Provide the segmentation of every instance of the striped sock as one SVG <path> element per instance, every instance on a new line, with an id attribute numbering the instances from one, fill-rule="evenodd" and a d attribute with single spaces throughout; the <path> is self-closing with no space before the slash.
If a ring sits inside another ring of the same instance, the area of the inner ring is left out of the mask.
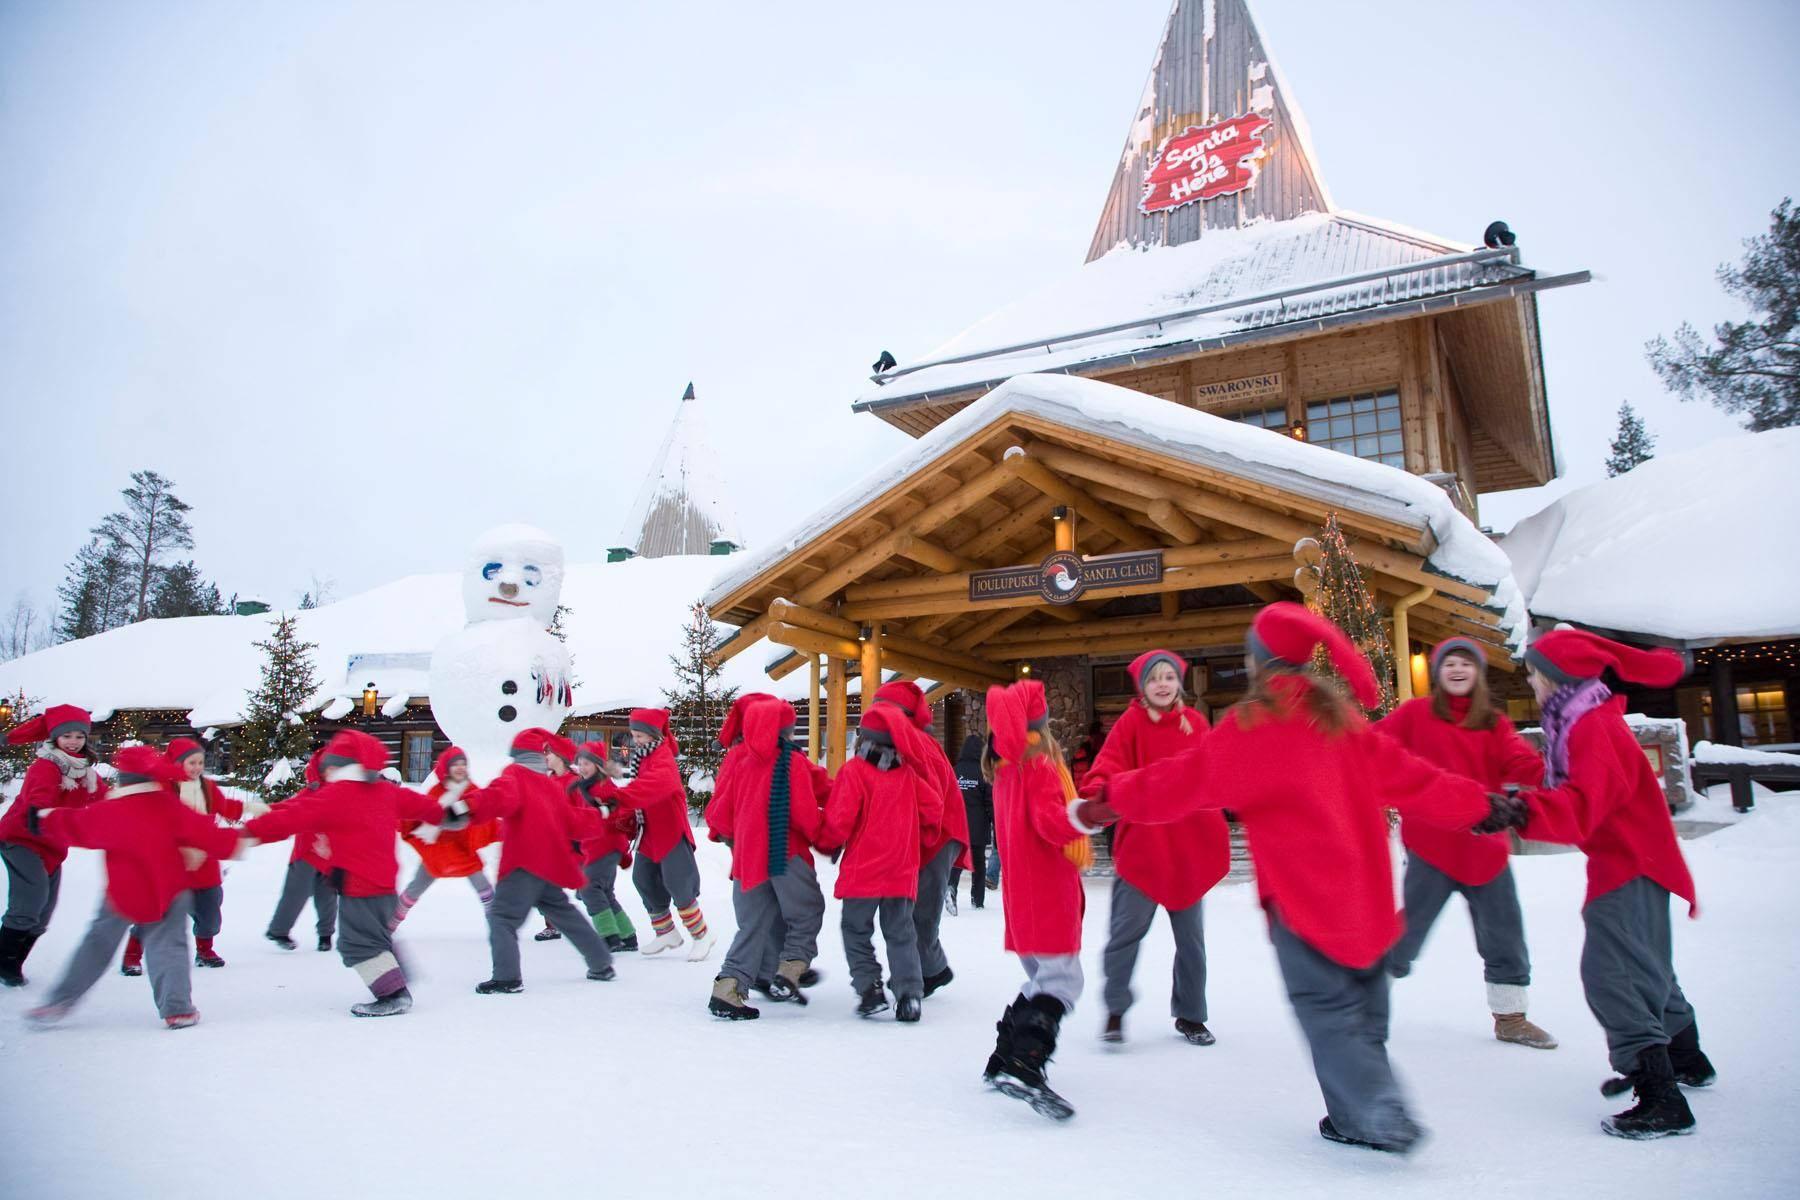
<path id="1" fill-rule="evenodd" d="M 673 932 L 675 923 L 669 911 L 665 909 L 661 912 L 649 914 L 654 933 L 658 938 Z"/>
<path id="2" fill-rule="evenodd" d="M 706 936 L 707 928 L 700 906 L 696 904 L 688 908 L 680 909 L 679 914 L 684 925 L 693 939 L 700 940 Z"/>

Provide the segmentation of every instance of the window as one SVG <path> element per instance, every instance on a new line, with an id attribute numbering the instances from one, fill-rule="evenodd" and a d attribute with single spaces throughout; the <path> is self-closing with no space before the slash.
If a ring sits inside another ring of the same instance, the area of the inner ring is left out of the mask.
<path id="1" fill-rule="evenodd" d="M 1787 711 L 1785 691 L 1783 684 L 1775 683 L 1738 688 L 1736 692 L 1739 714 L 1738 719 L 1741 742 L 1744 746 L 1786 744 L 1794 739 Z M 1708 691 L 1702 695 L 1703 724 L 1708 740 L 1715 737 L 1711 695 Z"/>
<path id="2" fill-rule="evenodd" d="M 1405 468 L 1399 397 L 1394 390 L 1307 404 L 1307 439 L 1314 444 L 1401 469 Z"/>
<path id="3" fill-rule="evenodd" d="M 433 767 L 433 733 L 428 731 L 408 731 L 404 734 L 403 755 L 403 771 L 405 780 L 411 784 L 424 781 Z"/>
<path id="4" fill-rule="evenodd" d="M 1231 415 L 1233 420 L 1253 426 L 1286 432 L 1288 424 L 1285 405 L 1270 408 L 1239 412 Z"/>

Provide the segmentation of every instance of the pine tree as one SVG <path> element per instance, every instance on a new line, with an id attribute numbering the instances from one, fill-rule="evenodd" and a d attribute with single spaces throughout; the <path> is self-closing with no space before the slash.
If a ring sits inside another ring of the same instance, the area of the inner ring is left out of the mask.
<path id="1" fill-rule="evenodd" d="M 1615 478 L 1654 457 L 1655 440 L 1628 401 L 1620 405 L 1618 430 L 1609 447 L 1610 453 L 1606 461 L 1607 475 Z"/>
<path id="2" fill-rule="evenodd" d="M 13 744 L 0 740 L 0 788 L 10 785 L 22 777 L 36 755 L 40 743 Z M 21 689 L 6 698 L 12 714 L 4 727 L 8 729 L 27 720 L 41 709 L 42 700 L 29 696 Z"/>
<path id="3" fill-rule="evenodd" d="M 712 621 L 703 603 L 695 602 L 684 625 L 681 651 L 670 658 L 677 686 L 664 692 L 670 711 L 670 728 L 680 745 L 683 776 L 688 789 L 690 805 L 704 804 L 724 755 L 715 738 L 738 689 L 723 687 L 712 657 L 723 640 L 717 625 Z"/>
<path id="4" fill-rule="evenodd" d="M 157 618 L 165 618 L 222 614 L 223 604 L 216 586 L 205 581 L 192 559 L 160 569 L 148 615 Z"/>
<path id="5" fill-rule="evenodd" d="M 135 597 L 132 620 L 144 620 L 150 615 L 150 592 L 159 574 L 163 557 L 175 549 L 191 549 L 194 543 L 186 515 L 191 507 L 174 495 L 173 482 L 152 470 L 132 472 L 131 485 L 121 491 L 126 503 L 125 509 L 107 515 L 92 532 L 127 567 Z"/>
<path id="6" fill-rule="evenodd" d="M 311 752 L 315 733 L 315 718 L 304 710 L 320 684 L 311 654 L 318 646 L 299 639 L 296 617 L 284 613 L 276 619 L 270 639 L 254 643 L 265 652 L 261 685 L 250 693 L 242 724 L 233 732 L 233 784 L 269 800 L 279 799 L 293 790 L 280 784 L 283 779 L 298 776 Z"/>
<path id="7" fill-rule="evenodd" d="M 1394 686 L 1395 656 L 1384 621 L 1367 586 L 1360 567 L 1339 526 L 1335 513 L 1329 513 L 1319 539 L 1323 553 L 1318 566 L 1322 581 L 1313 599 L 1318 611 L 1341 628 L 1372 663 L 1382 700 L 1377 711 L 1382 715 L 1393 709 L 1396 698 Z M 1314 664 L 1332 670 L 1321 651 Z"/>
<path id="8" fill-rule="evenodd" d="M 131 599 L 127 565 L 112 547 L 96 536 L 83 546 L 67 569 L 65 581 L 57 589 L 62 608 L 56 623 L 56 640 L 64 641 L 87 637 L 121 626 L 129 621 Z"/>
<path id="9" fill-rule="evenodd" d="M 1772 213 L 1769 233 L 1746 240 L 1741 263 L 1720 265 L 1716 277 L 1726 293 L 1749 308 L 1756 319 L 1716 324 L 1711 345 L 1704 345 L 1692 324 L 1682 324 L 1671 339 L 1659 337 L 1646 344 L 1647 357 L 1667 387 L 1685 401 L 1700 395 L 1725 411 L 1745 415 L 1745 427 L 1753 431 L 1800 425 L 1800 213 L 1786 197 Z"/>

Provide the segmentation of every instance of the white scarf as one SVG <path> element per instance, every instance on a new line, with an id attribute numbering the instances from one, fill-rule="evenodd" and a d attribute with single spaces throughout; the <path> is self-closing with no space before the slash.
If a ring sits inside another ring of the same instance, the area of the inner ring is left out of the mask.
<path id="1" fill-rule="evenodd" d="M 181 781 L 178 791 L 181 800 L 188 807 L 203 816 L 208 814 L 207 796 L 203 780 L 199 778 Z"/>
<path id="2" fill-rule="evenodd" d="M 37 757 L 48 760 L 57 766 L 61 774 L 60 788 L 66 792 L 84 788 L 91 793 L 97 791 L 98 782 L 97 775 L 92 769 L 92 764 L 85 758 L 69 755 L 50 742 L 45 742 L 38 748 Z"/>

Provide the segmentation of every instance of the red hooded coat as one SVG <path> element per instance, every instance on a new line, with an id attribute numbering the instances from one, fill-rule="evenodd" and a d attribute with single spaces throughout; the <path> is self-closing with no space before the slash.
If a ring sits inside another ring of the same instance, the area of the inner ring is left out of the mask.
<path id="1" fill-rule="evenodd" d="M 921 848 L 935 838 L 942 820 L 942 799 L 921 774 L 900 764 L 883 771 L 859 755 L 844 763 L 833 781 L 816 843 L 822 850 L 843 849 L 835 894 L 839 898 L 916 898 Z M 886 732 L 904 747 L 905 717 L 897 712 L 890 718 L 881 707 L 872 707 L 862 718 L 864 726 Z"/>
<path id="2" fill-rule="evenodd" d="M 638 766 L 635 778 L 624 784 L 603 780 L 591 789 L 596 800 L 611 800 L 617 809 L 642 811 L 644 818 L 644 828 L 637 851 L 658 864 L 682 841 L 696 845 L 689 818 L 686 793 L 675 758 L 676 744 L 673 738 L 665 737 Z"/>
<path id="3" fill-rule="evenodd" d="M 78 807 L 63 806 L 46 810 L 39 818 L 43 835 L 66 849 L 70 845 L 104 851 L 107 900 L 118 914 L 133 923 L 151 923 L 165 916 L 173 899 L 192 885 L 180 852 L 183 846 L 203 850 L 211 861 L 232 855 L 240 834 L 190 809 L 162 782 L 143 782 L 116 787 L 105 800 Z"/>
<path id="4" fill-rule="evenodd" d="M 438 823 L 444 814 L 439 803 L 428 797 L 377 777 L 372 779 L 340 778 L 292 798 L 245 824 L 244 833 L 261 841 L 276 841 L 292 836 L 304 838 L 322 834 L 329 844 L 326 873 L 341 874 L 340 891 L 350 897 L 393 895 L 398 871 L 396 827 L 401 820 Z"/>
<path id="5" fill-rule="evenodd" d="M 721 768 L 718 787 L 705 815 L 710 838 L 728 843 L 732 851 L 731 878 L 748 892 L 768 880 L 770 846 L 769 805 L 782 731 L 795 724 L 793 705 L 770 697 L 748 707 L 741 716 L 742 742 L 731 752 L 739 757 L 729 777 Z M 788 857 L 808 855 L 818 838 L 823 817 L 821 807 L 833 789 L 830 777 L 798 750 L 788 750 Z"/>
<path id="6" fill-rule="evenodd" d="M 498 874 L 501 879 L 521 869 L 560 888 L 578 888 L 586 885 L 575 843 L 598 834 L 601 824 L 598 812 L 589 806 L 573 804 L 561 781 L 513 762 L 485 788 L 469 799 L 472 822 L 504 821 L 501 833 L 502 850 Z"/>
<path id="7" fill-rule="evenodd" d="M 35 808 L 44 811 L 58 808 L 86 806 L 106 797 L 107 787 L 90 765 L 83 782 L 72 787 L 65 787 L 62 771 L 54 760 L 41 757 L 33 760 L 26 771 L 17 796 L 0 819 L 0 841 L 28 848 L 39 857 L 48 872 L 58 871 L 66 858 L 67 847 L 30 832 L 27 818 L 28 810 Z"/>
<path id="8" fill-rule="evenodd" d="M 1085 898 L 1079 869 L 1064 848 L 1086 836 L 1069 820 L 1064 775 L 1048 755 L 1025 756 L 1032 743 L 1026 713 L 1044 710 L 1042 683 L 1029 679 L 1006 687 L 990 687 L 987 699 L 987 715 L 999 762 L 992 784 L 997 846 L 1003 866 L 1001 878 L 1006 950 L 1021 955 L 1066 955 L 1079 953 Z"/>

